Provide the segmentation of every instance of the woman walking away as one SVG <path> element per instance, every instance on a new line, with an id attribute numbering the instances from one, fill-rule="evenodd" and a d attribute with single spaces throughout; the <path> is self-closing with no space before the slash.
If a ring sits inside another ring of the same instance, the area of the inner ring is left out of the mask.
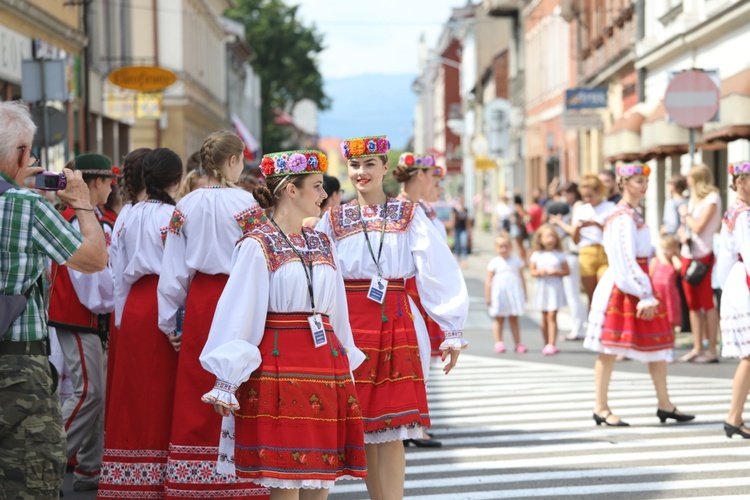
<path id="1" fill-rule="evenodd" d="M 333 239 L 345 281 L 351 326 L 356 346 L 365 353 L 366 359 L 353 373 L 362 410 L 368 471 L 367 486 L 370 498 L 377 500 L 402 499 L 405 475 L 404 439 L 421 439 L 423 427 L 430 426 L 424 380 L 429 367 L 430 347 L 426 336 L 417 338 L 414 322 L 421 322 L 421 316 L 405 291 L 404 280 L 415 276 L 419 296 L 426 311 L 442 328 L 445 338 L 440 347 L 443 361 L 451 360 L 442 368 L 446 374 L 453 369 L 460 353 L 468 344 L 463 338 L 463 327 L 468 311 L 468 293 L 458 265 L 440 236 L 419 205 L 402 200 L 388 198 L 383 190 L 383 180 L 389 168 L 387 153 L 390 145 L 386 137 L 377 136 L 345 140 L 342 144 L 342 153 L 347 162 L 348 173 L 358 197 L 346 204 L 331 208 L 321 220 L 317 228 Z"/>
<path id="2" fill-rule="evenodd" d="M 620 426 L 629 425 L 611 412 L 608 399 L 609 384 L 617 355 L 648 363 L 658 400 L 656 415 L 662 423 L 669 419 L 684 422 L 696 418 L 678 411 L 669 397 L 667 386 L 667 360 L 674 345 L 674 336 L 664 305 L 654 293 L 648 274 L 648 259 L 651 253 L 650 233 L 638 208 L 647 193 L 650 167 L 646 165 L 625 165 L 617 167 L 617 174 L 623 197 L 605 224 L 603 236 L 604 247 L 609 258 L 609 266 L 595 290 L 584 347 L 599 353 L 594 372 L 596 396 L 593 418 L 597 425 Z"/>
<path id="3" fill-rule="evenodd" d="M 495 240 L 497 256 L 491 260 L 488 266 L 488 273 L 485 288 L 485 296 L 490 315 L 493 319 L 493 332 L 495 341 L 494 352 L 499 354 L 505 352 L 506 348 L 503 339 L 503 330 L 505 318 L 508 318 L 515 346 L 515 353 L 525 353 L 528 349 L 521 343 L 520 334 L 519 317 L 523 315 L 525 307 L 526 287 L 523 272 L 525 265 L 519 257 L 512 256 L 512 247 L 510 235 L 502 230 Z"/>
<path id="4" fill-rule="evenodd" d="M 200 358 L 203 367 L 217 378 L 213 389 L 201 398 L 214 406 L 216 412 L 225 417 L 222 432 L 214 437 L 220 439 L 219 471 L 271 488 L 271 499 L 324 499 L 336 480 L 344 478 L 363 478 L 366 474 L 362 413 L 350 372 L 363 362 L 365 355 L 355 347 L 349 322 L 343 278 L 332 244 L 327 235 L 302 226 L 304 218 L 317 217 L 325 194 L 322 178 L 328 164 L 326 156 L 317 150 L 277 152 L 263 156 L 261 167 L 268 184 L 257 186 L 253 193 L 263 209 L 274 207 L 274 219 L 250 227 L 235 249 L 230 277 L 218 303 L 210 334 Z"/>
<path id="5" fill-rule="evenodd" d="M 542 355 L 555 355 L 560 351 L 556 346 L 558 328 L 557 323 L 557 313 L 559 309 L 566 306 L 565 292 L 562 278 L 570 273 L 565 256 L 562 252 L 562 242 L 554 227 L 550 224 L 544 224 L 535 232 L 532 244 L 532 254 L 530 258 L 530 275 L 536 279 L 535 305 L 542 313 L 541 328 L 542 334 L 545 345 L 542 351 Z"/>
<path id="6" fill-rule="evenodd" d="M 714 185 L 713 176 L 707 165 L 700 164 L 694 166 L 688 174 L 687 179 L 691 192 L 690 200 L 687 206 L 681 206 L 682 225 L 678 231 L 678 237 L 682 244 L 681 255 L 682 267 L 681 271 L 682 285 L 688 305 L 691 330 L 693 334 L 693 349 L 681 358 L 680 362 L 711 363 L 718 363 L 717 346 L 717 338 L 719 317 L 714 303 L 713 290 L 711 286 L 711 270 L 714 264 L 713 243 L 714 234 L 720 228 L 722 208 L 718 190 Z M 703 352 L 703 338 L 708 339 L 707 351 Z M 703 274 L 692 272 L 699 267 L 703 267 Z"/>
<path id="7" fill-rule="evenodd" d="M 737 433 L 744 438 L 750 438 L 750 428 L 745 425 L 742 415 L 750 387 L 750 320 L 750 162 L 739 162 L 730 165 L 728 169 L 733 188 L 737 194 L 737 199 L 724 216 L 721 233 L 722 242 L 720 255 L 717 262 L 719 283 L 723 285 L 721 312 L 722 356 L 729 358 L 741 358 L 735 374 L 729 413 L 724 425 L 725 432 L 728 438 Z"/>
<path id="8" fill-rule="evenodd" d="M 248 228 L 262 220 L 264 214 L 251 194 L 234 186 L 242 173 L 244 142 L 232 132 L 221 131 L 210 135 L 204 142 L 200 151 L 202 167 L 207 175 L 209 185 L 189 193 L 177 203 L 167 232 L 162 269 L 158 285 L 159 327 L 179 351 L 165 493 L 165 498 L 183 498 L 198 491 L 201 498 L 243 498 L 269 494 L 266 490 L 218 473 L 216 467 L 219 452 L 217 439 L 222 423 L 215 411 L 200 401 L 206 387 L 214 384 L 214 377 L 203 369 L 198 358 L 206 342 L 216 306 L 228 278 L 234 246 Z M 183 334 L 177 335 L 177 317 L 179 309 L 185 307 Z"/>
<path id="9" fill-rule="evenodd" d="M 175 205 L 174 198 L 179 191 L 182 177 L 182 161 L 177 154 L 165 147 L 148 152 L 142 160 L 142 182 L 146 187 L 146 200 L 135 200 L 126 213 L 118 218 L 119 231 L 114 235 L 112 247 L 117 249 L 111 260 L 115 282 L 115 304 L 122 304 L 117 316 L 120 333 L 118 344 L 118 364 L 109 364 L 108 373 L 112 374 L 112 384 L 109 399 L 113 401 L 105 426 L 104 458 L 98 498 L 110 498 L 163 496 L 172 414 L 177 355 L 169 340 L 158 328 L 157 286 L 162 267 L 163 245 Z M 150 474 L 141 474 L 148 469 Z"/>

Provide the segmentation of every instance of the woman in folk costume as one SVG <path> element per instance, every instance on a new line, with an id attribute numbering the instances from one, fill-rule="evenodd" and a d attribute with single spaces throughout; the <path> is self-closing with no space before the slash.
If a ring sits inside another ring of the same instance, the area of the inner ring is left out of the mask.
<path id="1" fill-rule="evenodd" d="M 203 367 L 216 376 L 216 385 L 202 400 L 213 404 L 217 412 L 225 417 L 221 437 L 219 470 L 270 488 L 272 499 L 324 498 L 337 479 L 365 477 L 366 465 L 361 411 L 350 370 L 361 364 L 365 355 L 355 347 L 349 323 L 343 277 L 330 239 L 324 234 L 303 226 L 303 219 L 317 216 L 325 194 L 322 174 L 327 170 L 327 158 L 322 152 L 305 150 L 266 154 L 260 164 L 268 185 L 255 187 L 254 194 L 262 208 L 274 210 L 273 218 L 248 230 L 236 246 L 230 278 L 218 304 L 211 331 L 200 358 Z"/>
<path id="2" fill-rule="evenodd" d="M 441 178 L 435 175 L 436 170 L 434 158 L 430 155 L 419 155 L 409 152 L 405 152 L 399 158 L 398 164 L 394 170 L 393 177 L 403 185 L 398 198 L 419 205 L 441 235 L 443 241 L 447 241 L 447 234 L 444 226 L 438 218 L 434 209 L 427 200 L 436 201 L 439 187 L 435 185 Z M 417 307 L 426 329 L 426 333 L 422 328 L 422 322 L 415 322 L 418 338 L 426 335 L 429 339 L 431 354 L 431 361 L 437 362 L 441 356 L 440 345 L 445 338 L 442 329 L 426 312 L 420 301 L 417 289 L 416 278 L 412 277 L 405 282 L 407 293 Z M 412 443 L 419 447 L 441 447 L 440 441 L 431 439 L 430 435 L 423 429 L 423 435 L 421 439 L 412 439 L 404 441 L 405 446 Z M 429 374 L 427 369 L 424 374 L 426 380 Z"/>
<path id="3" fill-rule="evenodd" d="M 367 486 L 371 499 L 402 498 L 405 472 L 405 453 L 401 440 L 422 438 L 422 426 L 429 427 L 424 375 L 429 366 L 430 351 L 426 336 L 418 340 L 413 322 L 421 320 L 418 311 L 405 292 L 404 281 L 415 276 L 420 297 L 425 310 L 438 322 L 446 335 L 441 347 L 443 360 L 451 359 L 444 369 L 446 374 L 455 366 L 460 350 L 467 346 L 462 331 L 468 310 L 468 296 L 463 278 L 452 254 L 417 204 L 387 197 L 383 190 L 383 179 L 389 167 L 387 156 L 389 142 L 384 135 L 346 140 L 342 144 L 342 154 L 347 161 L 349 177 L 357 191 L 357 198 L 346 204 L 330 208 L 317 227 L 333 239 L 345 281 L 350 320 L 355 343 L 366 355 L 366 360 L 353 372 L 363 413 L 368 470 Z"/>
<path id="4" fill-rule="evenodd" d="M 737 199 L 724 216 L 721 232 L 721 250 L 717 263 L 718 279 L 723 288 L 720 316 L 722 339 L 722 357 L 741 358 L 734 377 L 732 397 L 728 416 L 723 425 L 727 438 L 737 434 L 744 438 L 750 438 L 750 430 L 743 421 L 742 415 L 750 387 L 750 307 L 750 162 L 739 162 L 730 165 L 728 169 L 733 188 L 737 194 Z"/>
<path id="5" fill-rule="evenodd" d="M 115 283 L 116 304 L 124 304 L 117 317 L 120 334 L 117 350 L 118 363 L 109 367 L 112 382 L 109 398 L 114 406 L 106 421 L 104 458 L 98 498 L 163 498 L 177 361 L 177 355 L 169 340 L 158 327 L 157 285 L 162 267 L 163 246 L 175 204 L 174 198 L 180 190 L 183 163 L 177 154 L 167 148 L 159 148 L 147 153 L 142 159 L 142 175 L 146 188 L 146 200 L 135 200 L 118 220 L 118 229 L 113 238 L 112 264 Z"/>
<path id="6" fill-rule="evenodd" d="M 650 233 L 638 208 L 647 193 L 650 168 L 646 165 L 625 165 L 617 167 L 616 171 L 623 196 L 604 224 L 603 243 L 610 264 L 598 284 L 593 295 L 584 347 L 600 353 L 595 365 L 596 402 L 593 417 L 597 425 L 624 426 L 629 425 L 613 414 L 608 403 L 608 388 L 617 355 L 648 363 L 658 400 L 656 415 L 663 424 L 668 418 L 681 422 L 692 420 L 695 416 L 682 413 L 672 403 L 667 390 L 667 372 L 666 361 L 674 345 L 674 336 L 664 305 L 654 293 L 648 272 L 648 260 L 651 254 Z"/>
<path id="7" fill-rule="evenodd" d="M 204 142 L 200 151 L 201 163 L 209 178 L 208 186 L 189 193 L 177 203 L 168 229 L 158 290 L 159 326 L 179 352 L 169 449 L 165 494 L 165 498 L 179 498 L 197 494 L 201 498 L 241 498 L 268 494 L 265 490 L 218 473 L 216 467 L 221 419 L 212 409 L 199 401 L 206 387 L 213 384 L 214 378 L 200 366 L 199 356 L 208 336 L 216 305 L 227 281 L 234 247 L 246 228 L 264 216 L 251 194 L 234 186 L 242 171 L 244 143 L 232 132 L 221 131 L 210 135 Z M 178 310 L 185 307 L 184 325 L 181 336 L 176 334 Z"/>

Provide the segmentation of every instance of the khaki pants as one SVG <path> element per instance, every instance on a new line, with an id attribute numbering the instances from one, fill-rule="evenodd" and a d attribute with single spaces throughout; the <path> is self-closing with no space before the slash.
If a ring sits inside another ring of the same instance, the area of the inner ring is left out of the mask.
<path id="1" fill-rule="evenodd" d="M 0 355 L 0 499 L 58 499 L 65 468 L 65 434 L 63 430 L 59 398 L 51 392 L 51 375 L 47 356 L 11 355 Z"/>

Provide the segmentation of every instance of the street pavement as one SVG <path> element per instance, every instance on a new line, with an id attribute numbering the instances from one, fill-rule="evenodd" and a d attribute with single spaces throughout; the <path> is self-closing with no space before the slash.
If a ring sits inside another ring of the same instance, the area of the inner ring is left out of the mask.
<path id="1" fill-rule="evenodd" d="M 594 393 L 592 368 L 597 355 L 582 348 L 581 342 L 560 341 L 561 354 L 550 357 L 540 355 L 543 346 L 538 311 L 529 310 L 527 316 L 521 319 L 522 341 L 530 350 L 525 354 L 494 354 L 491 324 L 483 298 L 487 264 L 493 256 L 492 236 L 477 231 L 473 239 L 474 251 L 462 269 L 471 298 L 470 315 L 464 334 L 470 343 L 453 372 L 446 376 L 434 366 L 428 384 L 428 396 L 434 435 L 445 445 L 439 449 L 407 448 L 406 497 L 415 499 L 598 498 L 632 500 L 662 498 L 750 498 L 750 447 L 737 437 L 731 440 L 724 437 L 722 423 L 727 413 L 736 362 L 723 360 L 720 364 L 704 365 L 674 363 L 669 366 L 669 394 L 681 410 L 698 415 L 692 424 L 660 424 L 656 416 L 656 399 L 646 365 L 626 360 L 617 363 L 610 390 L 610 403 L 615 413 L 631 424 L 630 428 L 595 427 L 592 416 Z M 356 500 L 368 498 L 363 481 L 341 481 L 331 492 L 331 500 Z M 94 499 L 94 493 L 72 493 L 69 473 L 64 488 L 66 499 Z M 560 336 L 568 334 L 570 319 L 565 309 L 559 314 Z M 505 343 L 511 348 L 513 344 L 506 324 Z M 675 351 L 676 360 L 689 349 L 683 346 Z M 680 344 L 690 343 L 686 336 Z"/>

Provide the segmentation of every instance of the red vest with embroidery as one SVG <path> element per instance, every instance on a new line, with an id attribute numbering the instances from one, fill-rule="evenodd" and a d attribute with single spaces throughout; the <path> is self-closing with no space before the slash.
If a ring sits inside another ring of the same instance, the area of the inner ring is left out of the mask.
<path id="1" fill-rule="evenodd" d="M 98 321 L 97 316 L 81 304 L 73 286 L 67 267 L 53 262 L 51 270 L 50 302 L 49 309 L 49 325 L 55 327 L 78 332 L 93 333 L 98 333 Z M 75 211 L 69 206 L 61 214 L 69 223 L 75 218 Z"/>

